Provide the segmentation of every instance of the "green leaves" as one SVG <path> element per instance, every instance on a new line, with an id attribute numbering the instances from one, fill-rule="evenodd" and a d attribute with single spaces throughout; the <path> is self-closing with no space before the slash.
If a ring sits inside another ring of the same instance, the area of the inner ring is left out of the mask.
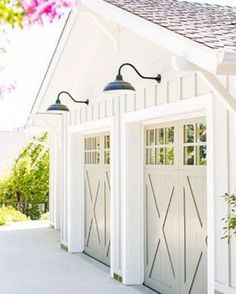
<path id="1" fill-rule="evenodd" d="M 25 221 L 27 220 L 27 216 L 22 213 L 14 208 L 15 207 L 9 206 L 4 206 L 0 207 L 0 225 L 4 225 L 11 222 Z"/>
<path id="2" fill-rule="evenodd" d="M 23 25 L 23 18 L 25 15 L 25 13 L 19 1 L 7 0 L 0 0 L 0 23 L 5 24 L 11 25 L 13 27 L 17 26 L 22 27 Z"/>
<path id="3" fill-rule="evenodd" d="M 25 213 L 33 219 L 39 219 L 43 211 L 39 207 L 38 203 L 48 203 L 49 191 L 49 153 L 47 145 L 47 132 L 43 136 L 36 138 L 34 142 L 29 143 L 22 151 L 16 160 L 11 172 L 10 176 L 0 181 L 0 203 L 25 203 L 21 208 L 22 212 Z"/>
<path id="4" fill-rule="evenodd" d="M 236 235 L 236 195 L 232 194 L 225 193 L 224 196 L 223 196 L 228 205 L 229 211 L 226 217 L 222 218 L 222 220 L 224 223 L 224 228 L 223 226 L 224 234 L 222 237 L 222 239 L 227 239 L 229 243 L 233 235 Z"/>

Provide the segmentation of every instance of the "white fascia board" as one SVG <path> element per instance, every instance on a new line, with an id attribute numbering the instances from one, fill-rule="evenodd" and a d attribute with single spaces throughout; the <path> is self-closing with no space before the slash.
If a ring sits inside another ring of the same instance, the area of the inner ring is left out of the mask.
<path id="1" fill-rule="evenodd" d="M 56 70 L 58 64 L 63 53 L 63 51 L 66 45 L 71 32 L 76 22 L 78 15 L 78 8 L 74 8 L 69 14 L 63 29 L 60 35 L 59 39 L 52 57 L 47 69 L 40 87 L 37 94 L 33 105 L 31 110 L 31 114 L 36 113 L 40 110 L 40 106 L 42 102 L 47 91 L 47 89 L 49 85 L 54 73 Z"/>
<path id="2" fill-rule="evenodd" d="M 117 7 L 102 0 L 81 0 L 81 4 L 87 8 L 115 22 L 133 32 L 151 41 L 177 55 L 185 58 L 192 63 L 193 63 L 212 73 L 216 73 L 219 68 L 223 70 L 227 55 L 227 54 L 210 48 L 178 34 L 172 31 L 146 20 L 127 11 Z M 231 61 L 236 62 L 236 53 L 231 53 Z M 236 74 L 236 69 L 234 69 L 234 70 Z"/>

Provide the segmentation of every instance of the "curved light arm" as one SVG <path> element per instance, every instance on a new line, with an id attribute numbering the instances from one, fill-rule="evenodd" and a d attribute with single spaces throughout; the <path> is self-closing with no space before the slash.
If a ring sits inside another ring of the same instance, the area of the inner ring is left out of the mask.
<path id="1" fill-rule="evenodd" d="M 159 74 L 155 77 L 148 77 L 144 76 L 137 70 L 135 66 L 130 63 L 125 63 L 123 64 L 119 67 L 118 76 L 121 76 L 121 69 L 125 66 L 129 66 L 134 69 L 137 74 L 143 79 L 147 79 L 154 80 L 159 83 L 161 82 L 161 75 Z"/>
<path id="2" fill-rule="evenodd" d="M 59 92 L 57 96 L 57 102 L 56 100 L 57 104 L 59 102 L 60 104 L 60 96 L 63 94 L 67 94 L 71 99 L 72 100 L 76 103 L 83 103 L 87 105 L 89 104 L 89 100 L 88 99 L 84 101 L 79 101 L 74 99 L 71 95 L 71 94 L 66 91 L 62 91 L 60 92 Z"/>

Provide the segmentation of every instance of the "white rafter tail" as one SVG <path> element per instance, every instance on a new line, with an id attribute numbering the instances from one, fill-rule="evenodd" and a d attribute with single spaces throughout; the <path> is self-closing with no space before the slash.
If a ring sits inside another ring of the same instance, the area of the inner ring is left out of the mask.
<path id="1" fill-rule="evenodd" d="M 218 52 L 219 59 L 218 62 L 219 62 L 216 70 L 216 74 L 223 75 L 236 75 L 236 53 L 234 52 Z"/>
<path id="2" fill-rule="evenodd" d="M 236 98 L 231 94 L 230 93 L 217 78 L 214 74 L 199 67 L 187 61 L 187 59 L 183 57 L 173 57 L 172 62 L 172 67 L 176 70 L 192 71 L 196 71 L 201 77 L 212 92 L 221 99 L 227 109 L 235 114 L 236 112 Z"/>

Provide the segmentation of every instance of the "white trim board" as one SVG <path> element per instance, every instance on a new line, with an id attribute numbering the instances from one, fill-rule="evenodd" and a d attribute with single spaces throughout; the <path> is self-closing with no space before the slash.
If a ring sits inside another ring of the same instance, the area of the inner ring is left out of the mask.
<path id="1" fill-rule="evenodd" d="M 170 103 L 156 106 L 140 110 L 133 112 L 123 114 L 122 119 L 126 122 L 124 123 L 141 122 L 141 120 L 144 125 L 146 120 L 149 125 L 152 119 L 157 122 L 159 120 L 163 122 L 173 119 L 177 120 L 178 119 L 184 119 L 189 117 L 189 112 L 192 115 L 198 116 L 201 111 L 205 116 L 204 112 L 205 110 L 211 102 L 212 94 L 204 95 L 188 99 Z"/>
<path id="2" fill-rule="evenodd" d="M 151 121 L 162 122 L 204 115 L 204 111 L 205 113 L 208 126 L 209 139 L 209 150 L 207 172 L 207 197 L 208 249 L 208 294 L 214 294 L 214 205 L 214 158 L 213 137 L 213 105 L 213 95 L 209 94 L 201 97 L 196 97 L 188 100 L 142 110 L 134 113 L 127 113 L 123 115 L 121 131 L 121 162 L 123 163 L 121 167 L 121 178 L 122 188 L 121 192 L 122 202 L 122 230 L 124 233 L 122 258 L 123 262 L 122 266 L 123 270 L 123 280 L 125 284 L 142 284 L 144 279 L 144 235 L 142 226 L 143 220 L 143 160 L 142 144 L 143 140 L 143 126 Z"/>

